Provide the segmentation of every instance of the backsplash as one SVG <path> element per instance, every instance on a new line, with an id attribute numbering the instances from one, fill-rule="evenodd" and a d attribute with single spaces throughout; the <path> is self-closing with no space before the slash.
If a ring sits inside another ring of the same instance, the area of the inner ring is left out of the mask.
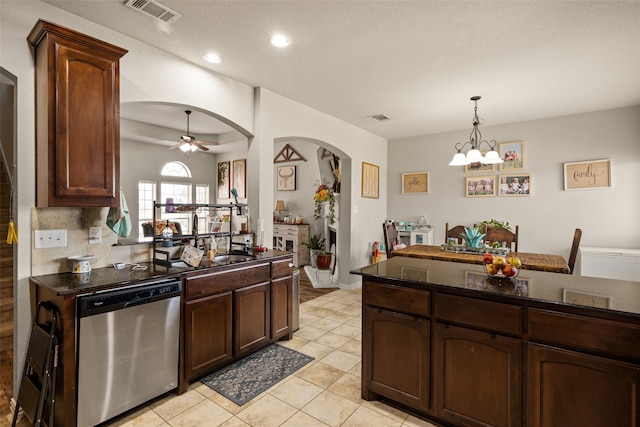
<path id="1" fill-rule="evenodd" d="M 95 257 L 91 262 L 92 268 L 97 268 L 111 266 L 113 262 L 148 262 L 151 258 L 149 244 L 118 246 L 112 246 L 118 242 L 118 236 L 106 226 L 106 220 L 109 208 L 32 208 L 32 267 L 31 272 L 33 276 L 71 271 L 67 257 L 79 255 L 94 255 Z M 35 230 L 57 230 L 59 229 L 67 229 L 67 247 L 41 249 L 35 249 Z M 101 227 L 101 234 L 102 242 L 98 244 L 88 244 L 89 227 Z"/>

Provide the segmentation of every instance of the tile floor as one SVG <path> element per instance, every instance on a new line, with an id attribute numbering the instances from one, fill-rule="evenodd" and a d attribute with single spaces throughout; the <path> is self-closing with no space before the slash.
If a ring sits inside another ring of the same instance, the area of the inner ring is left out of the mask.
<path id="1" fill-rule="evenodd" d="M 132 427 L 181 426 L 234 427 L 247 426 L 262 427 L 277 426 L 290 427 L 360 426 L 433 427 L 433 425 L 379 402 L 368 402 L 360 399 L 361 309 L 361 290 L 350 291 L 338 290 L 301 304 L 300 311 L 300 329 L 294 334 L 294 338 L 281 344 L 316 358 L 312 362 L 244 405 L 238 406 L 200 382 L 194 382 L 187 393 L 180 396 L 171 395 L 109 425 Z"/>

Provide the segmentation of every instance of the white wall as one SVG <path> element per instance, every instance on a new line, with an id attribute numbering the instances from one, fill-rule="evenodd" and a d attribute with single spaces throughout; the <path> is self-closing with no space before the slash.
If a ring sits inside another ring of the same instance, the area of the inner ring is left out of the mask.
<path id="1" fill-rule="evenodd" d="M 531 197 L 464 198 L 465 177 L 483 173 L 465 174 L 463 168 L 447 166 L 453 155 L 455 143 L 467 140 L 471 128 L 461 131 L 388 141 L 389 172 L 387 177 L 389 192 L 387 213 L 390 218 L 417 221 L 419 215 L 426 215 L 434 225 L 434 243 L 444 242 L 444 225 L 470 225 L 486 219 L 496 218 L 520 226 L 519 249 L 524 252 L 558 253 L 568 257 L 575 227 L 583 230 L 581 245 L 629 248 L 640 248 L 640 223 L 637 219 L 640 206 L 640 107 L 634 107 L 498 126 L 481 126 L 484 139 L 494 139 L 499 142 L 525 141 L 525 173 L 533 174 Z M 563 191 L 563 162 L 612 159 L 612 189 Z M 426 195 L 401 195 L 401 173 L 428 170 L 430 179 L 430 193 Z M 488 175 L 498 175 L 504 172 L 496 171 Z"/>

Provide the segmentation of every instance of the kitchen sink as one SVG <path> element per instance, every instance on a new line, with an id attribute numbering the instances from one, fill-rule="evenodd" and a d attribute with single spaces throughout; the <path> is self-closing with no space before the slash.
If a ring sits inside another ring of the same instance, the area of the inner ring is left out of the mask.
<path id="1" fill-rule="evenodd" d="M 216 255 L 213 263 L 220 264 L 230 264 L 234 263 L 245 262 L 253 260 L 252 256 L 241 254 L 227 254 L 223 255 Z"/>

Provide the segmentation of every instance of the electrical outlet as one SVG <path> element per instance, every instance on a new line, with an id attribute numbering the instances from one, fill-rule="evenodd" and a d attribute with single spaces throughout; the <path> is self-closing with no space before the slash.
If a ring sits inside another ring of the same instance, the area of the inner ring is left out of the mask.
<path id="1" fill-rule="evenodd" d="M 34 232 L 35 238 L 35 248 L 40 249 L 62 247 L 67 247 L 67 229 L 61 229 L 59 230 L 37 230 Z"/>
<path id="2" fill-rule="evenodd" d="M 101 239 L 101 227 L 90 227 L 89 230 L 89 239 L 88 243 L 91 244 L 98 244 L 102 242 Z"/>

